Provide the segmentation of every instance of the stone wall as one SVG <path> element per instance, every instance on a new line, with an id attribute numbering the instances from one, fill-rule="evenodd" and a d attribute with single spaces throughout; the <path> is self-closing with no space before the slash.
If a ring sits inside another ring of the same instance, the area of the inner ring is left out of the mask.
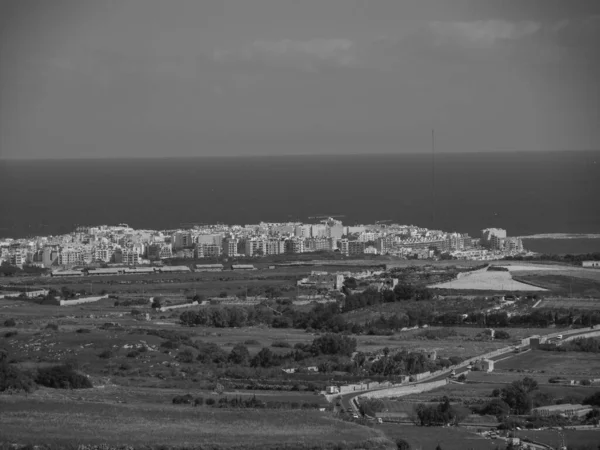
<path id="1" fill-rule="evenodd" d="M 59 306 L 69 306 L 81 304 L 90 303 L 96 302 L 103 299 L 107 299 L 109 297 L 106 295 L 104 296 L 89 297 L 70 300 L 60 300 L 59 304 L 61 305 Z"/>

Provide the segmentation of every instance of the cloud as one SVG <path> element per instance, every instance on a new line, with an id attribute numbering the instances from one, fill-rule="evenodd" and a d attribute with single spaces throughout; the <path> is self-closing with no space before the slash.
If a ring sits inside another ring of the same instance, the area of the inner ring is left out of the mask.
<path id="1" fill-rule="evenodd" d="M 487 20 L 485 21 L 459 22 L 443 22 L 437 21 L 428 23 L 428 27 L 434 38 L 439 42 L 445 42 L 449 39 L 457 43 L 462 44 L 480 46 L 491 46 L 499 42 L 509 40 L 517 40 L 531 35 L 537 32 L 541 29 L 541 24 L 537 22 L 527 21 L 517 23 L 500 20 Z"/>
<path id="2" fill-rule="evenodd" d="M 357 63 L 356 49 L 354 43 L 347 39 L 324 39 L 296 40 L 285 39 L 277 41 L 258 40 L 238 50 L 216 50 L 213 57 L 219 61 L 232 61 L 236 60 L 259 61 L 297 65 L 310 70 L 316 70 L 317 66 L 325 64 L 340 66 L 351 66 Z"/>

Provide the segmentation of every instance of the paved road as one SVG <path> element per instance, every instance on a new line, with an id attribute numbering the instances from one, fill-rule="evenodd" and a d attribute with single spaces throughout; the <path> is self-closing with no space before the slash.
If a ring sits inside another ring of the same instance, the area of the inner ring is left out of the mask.
<path id="1" fill-rule="evenodd" d="M 351 400 L 356 397 L 363 395 L 368 392 L 375 391 L 381 389 L 374 389 L 372 390 L 348 393 L 346 394 L 341 394 L 341 404 L 343 409 L 358 412 L 358 411 Z M 520 353 L 508 352 L 489 359 L 495 361 L 502 360 L 520 355 L 531 350 L 531 346 L 522 346 Z M 418 384 L 442 380 L 448 378 L 448 373 L 422 380 L 413 384 Z M 577 333 L 569 334 L 568 337 L 575 337 L 589 333 L 589 329 Z M 470 371 L 467 367 L 464 367 L 456 370 L 456 376 Z"/>

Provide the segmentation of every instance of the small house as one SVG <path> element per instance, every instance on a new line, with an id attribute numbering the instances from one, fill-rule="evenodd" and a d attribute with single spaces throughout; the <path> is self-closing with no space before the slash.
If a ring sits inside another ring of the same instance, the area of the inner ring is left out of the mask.
<path id="1" fill-rule="evenodd" d="M 333 385 L 331 386 L 327 386 L 326 389 L 326 393 L 330 395 L 332 394 L 336 394 L 340 393 L 340 390 L 338 386 L 333 386 Z"/>

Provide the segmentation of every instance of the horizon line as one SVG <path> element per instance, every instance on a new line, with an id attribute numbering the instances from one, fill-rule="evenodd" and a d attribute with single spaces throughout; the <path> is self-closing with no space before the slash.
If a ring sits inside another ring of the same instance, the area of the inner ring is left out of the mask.
<path id="1" fill-rule="evenodd" d="M 100 157 L 96 156 L 84 157 L 76 156 L 60 157 L 4 157 L 0 156 L 0 162 L 5 161 L 64 161 L 68 160 L 75 161 L 100 160 L 139 160 L 150 159 L 157 160 L 190 159 L 216 159 L 239 158 L 263 158 L 267 157 L 271 158 L 304 157 L 366 157 L 389 156 L 420 155 L 429 156 L 429 150 L 427 151 L 387 152 L 357 153 L 302 153 L 276 154 L 270 153 L 250 154 L 198 155 L 140 156 L 110 156 Z M 477 150 L 465 151 L 447 151 L 437 152 L 438 155 L 461 155 L 466 154 L 470 155 L 503 154 L 528 153 L 526 154 L 538 153 L 542 154 L 553 153 L 573 153 L 600 152 L 600 149 L 572 149 L 570 150 L 561 149 L 557 150 L 504 150 L 482 151 Z"/>

